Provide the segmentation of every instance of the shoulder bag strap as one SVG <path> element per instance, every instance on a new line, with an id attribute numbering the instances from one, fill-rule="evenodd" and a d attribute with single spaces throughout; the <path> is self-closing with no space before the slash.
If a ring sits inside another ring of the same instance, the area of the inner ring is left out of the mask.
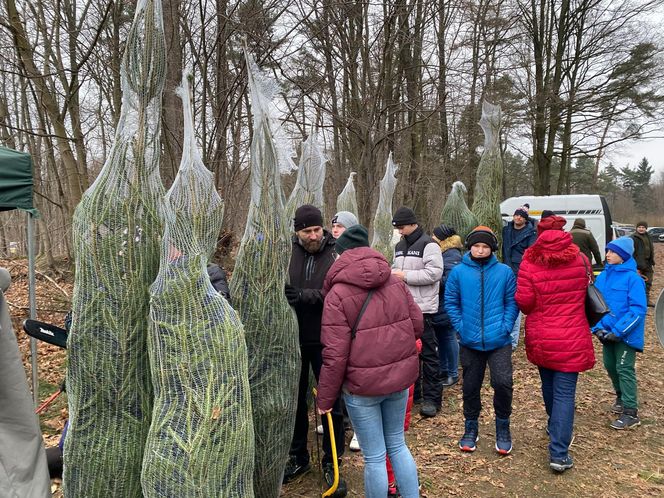
<path id="1" fill-rule="evenodd" d="M 366 298 L 360 311 L 358 315 L 355 323 L 351 330 L 351 340 L 355 339 L 357 328 L 363 315 L 365 312 L 369 302 L 374 292 L 374 289 L 371 289 L 368 293 Z"/>
<path id="2" fill-rule="evenodd" d="M 584 265 L 586 272 L 586 274 L 591 284 L 593 283 L 593 276 L 588 267 L 588 265 L 586 261 L 581 255 L 581 253 L 579 253 L 579 257 Z"/>

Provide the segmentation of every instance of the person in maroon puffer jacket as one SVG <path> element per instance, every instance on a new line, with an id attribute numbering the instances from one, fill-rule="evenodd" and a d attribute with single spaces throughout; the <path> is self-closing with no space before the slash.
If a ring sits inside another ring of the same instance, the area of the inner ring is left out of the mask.
<path id="1" fill-rule="evenodd" d="M 550 437 L 549 451 L 551 470 L 562 472 L 574 466 L 568 451 L 572 439 L 575 405 L 575 396 L 578 373 L 593 368 L 595 360 L 590 328 L 585 313 L 585 298 L 589 281 L 587 270 L 591 268 L 587 259 L 573 243 L 571 235 L 563 231 L 566 221 L 563 217 L 552 215 L 541 220 L 537 227 L 538 239 L 524 254 L 517 281 L 516 301 L 521 311 L 527 315 L 525 326 L 525 343 L 527 356 L 530 362 L 538 366 L 542 384 L 542 393 L 548 418 L 547 431 Z"/>
<path id="2" fill-rule="evenodd" d="M 347 229 L 336 242 L 336 250 L 340 256 L 328 271 L 323 289 L 325 296 L 321 334 L 323 346 L 323 364 L 319 381 L 317 402 L 319 414 L 330 412 L 339 393 L 343 392 L 345 402 L 362 450 L 365 464 L 365 496 L 385 498 L 388 486 L 385 457 L 389 454 L 401 495 L 405 498 L 415 498 L 419 496 L 416 465 L 405 443 L 404 422 L 409 388 L 419 376 L 419 362 L 416 341 L 423 333 L 423 315 L 405 284 L 392 275 L 390 267 L 383 255 L 369 247 L 367 231 L 361 224 Z"/>

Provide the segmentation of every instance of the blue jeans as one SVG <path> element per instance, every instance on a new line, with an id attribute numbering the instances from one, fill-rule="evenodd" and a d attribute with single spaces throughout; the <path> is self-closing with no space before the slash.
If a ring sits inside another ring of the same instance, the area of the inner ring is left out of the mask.
<path id="1" fill-rule="evenodd" d="M 539 367 L 539 371 L 542 384 L 542 393 L 547 414 L 549 417 L 548 426 L 550 437 L 549 451 L 551 459 L 559 460 L 568 457 L 568 449 L 572 439 L 575 408 L 575 396 L 578 373 L 561 372 Z"/>
<path id="2" fill-rule="evenodd" d="M 434 326 L 438 341 L 438 349 L 440 364 L 440 371 L 443 377 L 449 377 L 458 378 L 458 369 L 459 347 L 456 330 L 452 327 L 438 326 Z"/>
<path id="3" fill-rule="evenodd" d="M 413 458 L 405 443 L 404 425 L 408 393 L 408 389 L 398 392 L 381 396 L 362 396 L 344 393 L 344 398 L 352 424 L 361 446 L 365 465 L 364 474 L 365 497 L 370 498 L 386 498 L 388 489 L 388 483 L 386 467 L 386 454 L 389 455 L 401 496 L 405 498 L 419 498 L 417 469 Z"/>

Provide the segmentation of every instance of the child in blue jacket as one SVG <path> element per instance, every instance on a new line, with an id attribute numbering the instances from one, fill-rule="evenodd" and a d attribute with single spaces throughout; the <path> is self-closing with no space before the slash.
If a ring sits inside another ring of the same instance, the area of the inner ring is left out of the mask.
<path id="1" fill-rule="evenodd" d="M 511 332 L 519 310 L 515 302 L 516 280 L 513 272 L 508 266 L 498 262 L 494 253 L 498 248 L 497 238 L 490 228 L 478 225 L 466 238 L 466 247 L 470 250 L 463 257 L 461 262 L 451 272 L 446 283 L 444 300 L 447 313 L 460 338 L 460 358 L 463 369 L 463 409 L 465 421 L 465 431 L 459 442 L 460 450 L 470 452 L 475 450 L 478 437 L 478 420 L 481 409 L 480 393 L 487 364 L 489 365 L 494 397 L 493 403 L 496 416 L 496 451 L 504 456 L 512 451 L 512 443 L 510 429 L 513 389 Z"/>
<path id="2" fill-rule="evenodd" d="M 595 285 L 602 293 L 611 311 L 598 323 L 593 327 L 593 331 L 603 345 L 603 357 L 604 365 L 611 380 L 617 396 L 611 410 L 620 416 L 610 426 L 617 430 L 627 429 L 640 425 L 640 420 L 638 416 L 637 383 L 635 368 L 636 351 L 642 352 L 644 344 L 644 327 L 647 308 L 645 282 L 637 272 L 636 262 L 633 257 L 634 249 L 633 239 L 627 237 L 620 237 L 606 245 L 606 258 L 607 264 L 604 271 L 598 276 Z"/>

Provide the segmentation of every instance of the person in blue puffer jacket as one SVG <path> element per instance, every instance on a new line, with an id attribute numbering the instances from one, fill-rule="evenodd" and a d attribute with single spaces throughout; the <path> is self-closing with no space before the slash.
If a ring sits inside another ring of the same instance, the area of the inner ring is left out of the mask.
<path id="1" fill-rule="evenodd" d="M 460 359 L 463 370 L 463 409 L 465 421 L 465 431 L 459 443 L 460 450 L 470 452 L 475 450 L 478 437 L 478 420 L 481 409 L 480 392 L 487 364 L 489 365 L 494 397 L 493 401 L 496 417 L 496 450 L 503 455 L 509 454 L 512 449 L 509 419 L 511 415 L 513 389 L 511 332 L 519 310 L 515 301 L 516 279 L 510 267 L 498 262 L 494 253 L 498 248 L 497 238 L 490 228 L 478 225 L 466 238 L 466 248 L 470 249 L 463 257 L 461 263 L 454 268 L 447 279 L 445 291 L 445 308 L 452 323 L 460 337 Z"/>
<path id="2" fill-rule="evenodd" d="M 606 247 L 606 265 L 604 270 L 597 278 L 595 285 L 602 293 L 611 311 L 600 320 L 591 330 L 603 345 L 603 361 L 616 393 L 616 401 L 612 407 L 612 411 L 620 416 L 612 423 L 611 427 L 617 430 L 627 429 L 641 425 L 638 415 L 637 382 L 635 368 L 636 351 L 642 352 L 644 345 L 644 329 L 647 306 L 645 283 L 637 271 L 637 265 L 634 257 L 634 243 L 630 237 L 622 237 L 608 243 Z"/>

